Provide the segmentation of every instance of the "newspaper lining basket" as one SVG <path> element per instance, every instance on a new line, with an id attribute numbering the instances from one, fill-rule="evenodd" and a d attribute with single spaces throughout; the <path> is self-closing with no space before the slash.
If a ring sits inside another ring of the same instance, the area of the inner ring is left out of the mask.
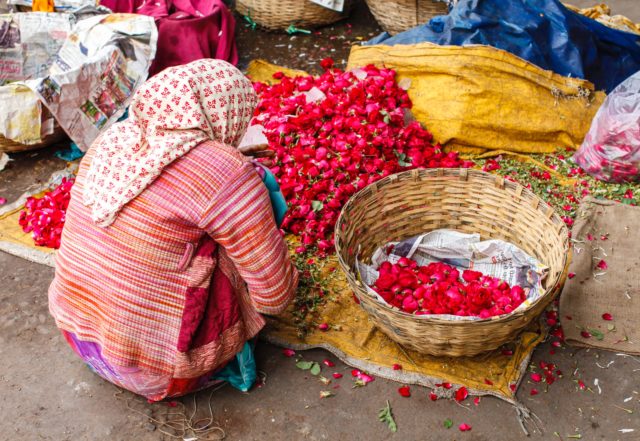
<path id="1" fill-rule="evenodd" d="M 516 338 L 525 327 L 539 316 L 559 292 L 566 278 L 570 257 L 568 228 L 551 207 L 529 190 L 499 176 L 472 169 L 429 169 L 408 171 L 386 177 L 366 187 L 351 198 L 344 206 L 336 225 L 335 242 L 340 265 L 357 297 L 372 321 L 388 336 L 403 346 L 427 354 L 438 356 L 471 356 L 495 349 Z M 526 310 L 487 319 L 471 321 L 455 321 L 425 316 L 419 318 L 393 308 L 373 298 L 358 279 L 355 270 L 356 257 L 365 262 L 369 260 L 375 249 L 389 242 L 405 239 L 440 228 L 447 228 L 469 233 L 479 233 L 482 239 L 501 239 L 511 242 L 538 259 L 551 269 L 544 283 L 545 293 Z"/>
<path id="2" fill-rule="evenodd" d="M 284 31 L 291 25 L 302 28 L 308 28 L 331 24 L 347 17 L 354 4 L 354 0 L 345 0 L 342 13 L 321 6 L 307 0 L 236 0 L 236 11 L 242 15 L 249 17 L 260 26 L 272 31 Z"/>
<path id="3" fill-rule="evenodd" d="M 424 24 L 436 15 L 448 14 L 448 7 L 446 2 L 433 0 L 365 0 L 372 14 L 383 29 L 390 34 L 394 35 L 407 30 L 420 24 Z"/>

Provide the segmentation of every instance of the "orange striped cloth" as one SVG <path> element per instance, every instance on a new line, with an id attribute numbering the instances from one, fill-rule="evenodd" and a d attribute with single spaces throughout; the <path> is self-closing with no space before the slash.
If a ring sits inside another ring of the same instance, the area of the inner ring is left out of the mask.
<path id="1" fill-rule="evenodd" d="M 294 296 L 298 275 L 288 256 L 287 247 L 275 223 L 267 191 L 253 165 L 234 148 L 207 140 L 165 168 L 161 175 L 138 196 L 123 208 L 113 224 L 106 228 L 99 227 L 91 220 L 91 208 L 81 203 L 85 179 L 94 151 L 89 151 L 82 162 L 72 193 L 61 244 L 56 260 L 56 274 L 49 290 L 50 310 L 59 328 L 74 335 L 77 340 L 95 343 L 100 349 L 100 357 L 83 357 L 103 377 L 121 386 L 155 400 L 176 394 L 176 384 L 213 372 L 235 356 L 247 340 L 257 334 L 265 322 L 259 313 L 276 314 L 282 311 Z M 230 282 L 240 310 L 239 319 L 201 346 L 180 352 L 177 347 L 187 313 L 189 289 L 210 290 L 214 271 L 221 271 Z M 198 256 L 197 250 L 207 238 L 213 239 L 217 248 L 213 256 Z M 178 393 L 190 392 L 182 386 Z"/>

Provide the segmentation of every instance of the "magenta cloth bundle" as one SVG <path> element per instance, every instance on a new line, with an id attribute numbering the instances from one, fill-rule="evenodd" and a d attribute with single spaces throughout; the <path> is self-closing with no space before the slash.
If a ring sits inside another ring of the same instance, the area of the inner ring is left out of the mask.
<path id="1" fill-rule="evenodd" d="M 237 65 L 238 57 L 234 34 L 235 28 L 235 20 L 231 12 L 221 0 L 176 0 L 172 2 L 168 0 L 147 1 L 143 0 L 102 0 L 101 5 L 110 8 L 113 12 L 126 13 L 136 13 L 155 17 L 159 33 L 157 55 L 150 69 L 150 77 L 168 67 L 185 64 L 203 58 L 212 58 L 224 60 Z"/>

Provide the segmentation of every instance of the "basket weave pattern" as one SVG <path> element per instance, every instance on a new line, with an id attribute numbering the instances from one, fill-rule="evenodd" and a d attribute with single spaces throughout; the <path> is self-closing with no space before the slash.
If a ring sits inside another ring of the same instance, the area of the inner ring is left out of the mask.
<path id="1" fill-rule="evenodd" d="M 35 150 L 44 148 L 63 140 L 66 136 L 64 130 L 56 124 L 54 128 L 54 132 L 44 137 L 39 143 L 33 144 L 22 144 L 6 138 L 0 134 L 0 152 L 11 153 Z"/>
<path id="2" fill-rule="evenodd" d="M 429 0 L 366 0 L 367 5 L 381 27 L 390 34 L 394 35 L 407 30 L 420 24 L 424 24 L 435 16 L 440 15 L 447 14 L 448 10 L 447 4 L 441 1 Z"/>
<path id="3" fill-rule="evenodd" d="M 404 346 L 426 354 L 441 356 L 471 356 L 495 349 L 512 340 L 533 320 L 538 317 L 558 293 L 566 277 L 570 258 L 568 231 L 565 224 L 552 208 L 529 190 L 504 178 L 477 170 L 461 169 L 431 169 L 427 170 L 413 170 L 389 176 L 365 188 L 348 201 L 341 213 L 336 226 L 335 240 L 338 257 L 349 283 L 372 321 L 392 339 Z M 526 310 L 488 319 L 472 321 L 454 321 L 428 316 L 419 318 L 395 309 L 374 299 L 358 279 L 354 270 L 356 257 L 367 262 L 376 248 L 392 241 L 398 241 L 441 228 L 447 228 L 469 233 L 479 233 L 482 239 L 501 239 L 515 244 L 550 268 L 544 283 L 545 293 Z"/>
<path id="4" fill-rule="evenodd" d="M 344 5 L 344 9 L 342 13 L 334 11 L 311 2 L 307 0 L 237 0 L 236 5 L 237 12 L 244 16 L 248 16 L 260 26 L 272 31 L 285 30 L 292 24 L 298 27 L 314 27 L 326 25 L 336 22 L 347 17 L 354 4 L 354 0 L 345 0 Z"/>

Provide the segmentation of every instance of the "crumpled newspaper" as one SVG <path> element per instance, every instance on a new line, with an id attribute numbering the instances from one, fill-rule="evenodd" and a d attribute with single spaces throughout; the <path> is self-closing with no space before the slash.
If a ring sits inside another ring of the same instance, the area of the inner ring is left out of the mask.
<path id="1" fill-rule="evenodd" d="M 391 242 L 376 250 L 371 259 L 371 265 L 367 265 L 355 260 L 359 278 L 365 285 L 369 294 L 387 306 L 386 302 L 372 287 L 378 278 L 378 269 L 383 262 L 397 263 L 401 257 L 407 257 L 417 262 L 419 266 L 425 266 L 433 262 L 442 262 L 455 267 L 461 271 L 469 269 L 504 280 L 511 286 L 518 285 L 524 289 L 527 298 L 514 312 L 528 308 L 532 302 L 545 293 L 543 282 L 548 273 L 548 267 L 513 244 L 500 240 L 489 240 L 481 241 L 479 234 L 469 234 L 447 229 L 440 229 L 399 242 Z M 479 317 L 460 316 L 444 314 L 416 315 L 417 319 L 435 317 L 453 320 L 479 320 Z"/>

